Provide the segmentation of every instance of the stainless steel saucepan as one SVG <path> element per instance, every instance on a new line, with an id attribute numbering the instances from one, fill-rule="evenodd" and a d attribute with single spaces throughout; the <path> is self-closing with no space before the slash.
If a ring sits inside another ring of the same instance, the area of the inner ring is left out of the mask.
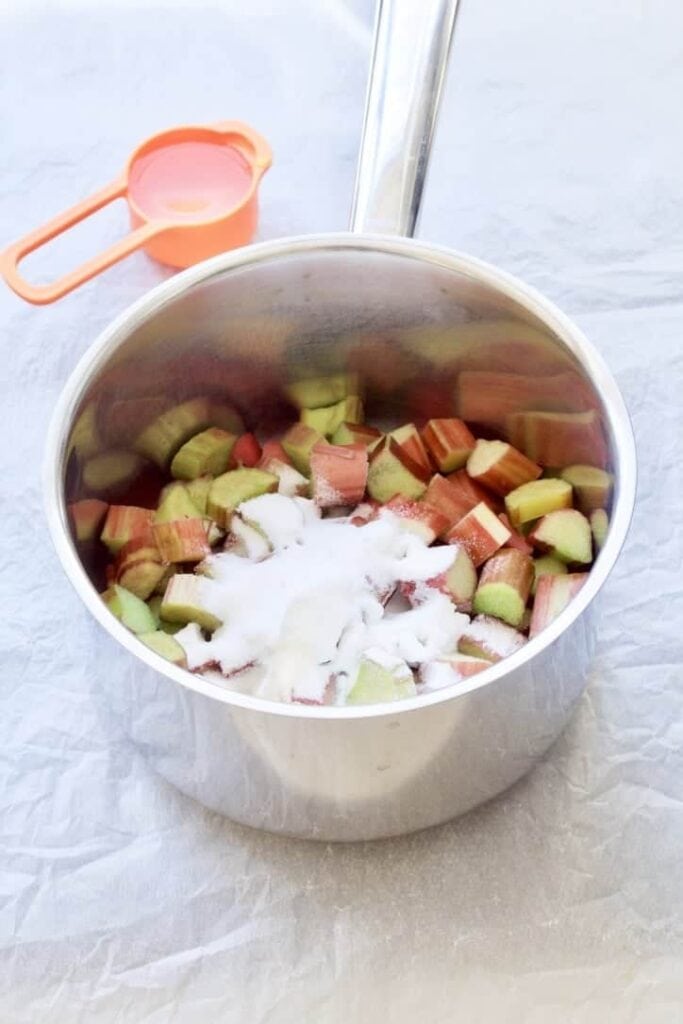
<path id="1" fill-rule="evenodd" d="M 328 840 L 357 840 L 401 834 L 450 819 L 502 791 L 531 768 L 560 733 L 586 684 L 592 652 L 594 600 L 615 563 L 631 519 L 635 489 L 635 447 L 624 402 L 604 362 L 575 325 L 541 295 L 504 272 L 459 252 L 412 241 L 458 0 L 385 0 L 380 6 L 351 233 L 299 237 L 249 246 L 197 265 L 156 288 L 116 319 L 97 339 L 72 374 L 57 405 L 49 436 L 45 469 L 46 512 L 57 552 L 74 587 L 104 629 L 103 644 L 119 643 L 131 654 L 126 668 L 108 673 L 103 649 L 101 677 L 104 699 L 155 768 L 185 793 L 239 822 L 287 835 Z M 78 488 L 79 453 L 95 443 L 121 448 L 150 411 L 208 391 L 228 396 L 251 424 L 273 431 L 292 415 L 281 397 L 283 382 L 350 370 L 361 376 L 370 420 L 390 418 L 397 423 L 421 416 L 465 413 L 494 434 L 503 431 L 509 414 L 529 408 L 573 413 L 594 409 L 599 413 L 616 484 L 609 536 L 585 587 L 555 623 L 518 653 L 459 686 L 397 703 L 362 707 L 317 707 L 273 703 L 245 695 L 168 664 L 140 644 L 104 607 L 96 591 L 97 569 L 72 543 L 65 507 Z"/>

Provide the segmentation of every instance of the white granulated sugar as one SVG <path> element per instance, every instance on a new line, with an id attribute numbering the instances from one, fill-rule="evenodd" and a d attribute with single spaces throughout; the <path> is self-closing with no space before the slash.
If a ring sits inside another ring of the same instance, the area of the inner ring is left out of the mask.
<path id="1" fill-rule="evenodd" d="M 364 656 L 365 660 L 370 661 L 382 668 L 392 673 L 396 678 L 403 679 L 413 679 L 412 671 L 404 660 L 389 653 L 380 647 L 369 647 L 364 652 Z"/>
<path id="2" fill-rule="evenodd" d="M 240 516 L 235 514 L 231 518 L 230 528 L 232 536 L 237 542 L 237 552 L 254 561 L 259 561 L 269 556 L 271 552 L 271 547 L 269 542 L 263 534 L 258 529 L 242 520 Z"/>
<path id="3" fill-rule="evenodd" d="M 237 512 L 267 534 L 275 551 L 263 561 L 252 561 L 227 551 L 210 557 L 203 564 L 208 577 L 201 578 L 200 593 L 203 605 L 224 622 L 207 642 L 198 630 L 175 634 L 185 649 L 190 668 L 216 662 L 225 676 L 254 663 L 265 669 L 256 693 L 272 699 L 322 701 L 330 677 L 345 681 L 338 688 L 340 696 L 355 677 L 363 654 L 370 649 L 382 651 L 386 658 L 417 664 L 454 650 L 469 618 L 456 612 L 448 597 L 436 592 L 418 608 L 387 614 L 380 599 L 400 581 L 421 581 L 439 574 L 450 567 L 455 553 L 449 547 L 429 548 L 421 538 L 403 529 L 396 517 L 383 517 L 358 528 L 344 519 L 319 519 L 312 501 L 280 495 L 265 495 L 242 504 Z"/>
<path id="4" fill-rule="evenodd" d="M 268 471 L 273 473 L 278 476 L 278 493 L 286 496 L 293 497 L 301 493 L 302 489 L 306 488 L 308 484 L 307 478 L 302 475 L 299 471 L 285 463 L 275 460 L 268 465 Z"/>
<path id="5" fill-rule="evenodd" d="M 526 641 L 524 636 L 519 633 L 512 627 L 489 617 L 476 617 L 463 632 L 470 638 L 481 644 L 492 654 L 502 659 L 512 654 L 524 646 Z"/>
<path id="6" fill-rule="evenodd" d="M 419 677 L 420 679 L 420 692 L 430 692 L 436 690 L 442 689 L 462 680 L 462 677 L 452 664 L 444 660 L 440 661 L 438 660 L 423 664 L 420 669 Z"/>
<path id="7" fill-rule="evenodd" d="M 258 530 L 267 538 L 273 550 L 278 551 L 300 542 L 307 524 L 319 516 L 319 512 L 314 503 L 308 499 L 283 495 L 276 493 L 268 493 L 244 502 L 239 507 L 239 516 L 244 521 Z"/>

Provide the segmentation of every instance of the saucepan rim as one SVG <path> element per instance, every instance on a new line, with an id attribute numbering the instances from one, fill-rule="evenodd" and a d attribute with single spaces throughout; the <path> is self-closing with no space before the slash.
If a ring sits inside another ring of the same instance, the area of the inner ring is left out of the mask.
<path id="1" fill-rule="evenodd" d="M 153 288 L 119 315 L 97 338 L 80 359 L 61 392 L 50 423 L 43 467 L 43 486 L 47 519 L 52 539 L 67 577 L 92 615 L 121 645 L 150 668 L 187 689 L 227 705 L 264 714 L 301 719 L 350 720 L 400 716 L 461 698 L 470 693 L 500 683 L 546 650 L 585 611 L 607 579 L 623 545 L 632 516 L 636 489 L 636 453 L 632 428 L 623 398 L 604 360 L 580 330 L 548 299 L 515 277 L 479 259 L 451 249 L 397 236 L 326 233 L 267 241 L 213 257 L 182 272 Z M 513 655 L 457 685 L 397 702 L 359 706 L 319 706 L 276 702 L 245 694 L 173 665 L 144 647 L 106 608 L 89 579 L 74 546 L 68 525 L 63 480 L 68 431 L 80 400 L 95 376 L 132 330 L 167 303 L 199 284 L 232 269 L 245 267 L 295 253 L 323 251 L 360 250 L 407 257 L 448 269 L 483 283 L 519 303 L 539 318 L 579 361 L 601 399 L 614 440 L 615 499 L 607 542 L 590 572 L 589 579 L 564 612 L 538 636 Z"/>

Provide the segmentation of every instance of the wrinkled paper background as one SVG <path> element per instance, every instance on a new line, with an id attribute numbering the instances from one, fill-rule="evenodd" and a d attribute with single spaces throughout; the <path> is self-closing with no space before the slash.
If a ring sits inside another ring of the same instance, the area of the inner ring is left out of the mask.
<path id="1" fill-rule="evenodd" d="M 673 1024 L 683 1021 L 683 604 L 681 587 L 683 398 L 683 6 L 676 0 L 466 0 L 459 22 L 420 235 L 490 260 L 537 286 L 571 314 L 606 356 L 631 407 L 640 455 L 639 503 L 628 545 L 604 593 L 599 657 L 590 687 L 565 734 L 540 766 L 509 793 L 452 824 L 402 839 L 352 847 L 313 845 L 258 834 L 207 813 L 156 777 L 101 711 L 97 678 L 118 668 L 101 655 L 101 637 L 62 574 L 45 531 L 39 474 L 44 438 L 55 398 L 77 359 L 111 318 L 167 274 L 139 254 L 54 306 L 34 309 L 0 287 L 3 498 L 0 738 L 0 1024 L 253 1024 L 406 1022 L 500 1024 Z M 175 2 L 5 0 L 0 10 L 2 128 L 0 218 L 3 245 L 110 179 L 142 137 L 170 125 L 238 117 L 250 121 L 272 141 L 277 163 L 264 180 L 260 237 L 345 227 L 358 145 L 372 22 L 371 0 L 238 0 Z M 32 279 L 42 279 L 116 239 L 125 228 L 125 210 L 119 203 L 24 264 Z"/>

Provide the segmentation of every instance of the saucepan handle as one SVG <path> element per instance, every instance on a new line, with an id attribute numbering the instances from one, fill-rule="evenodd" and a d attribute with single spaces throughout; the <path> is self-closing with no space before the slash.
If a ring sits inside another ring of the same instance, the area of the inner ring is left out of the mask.
<path id="1" fill-rule="evenodd" d="M 350 227 L 352 231 L 412 236 L 416 226 L 459 0 L 378 0 L 374 46 Z"/>

